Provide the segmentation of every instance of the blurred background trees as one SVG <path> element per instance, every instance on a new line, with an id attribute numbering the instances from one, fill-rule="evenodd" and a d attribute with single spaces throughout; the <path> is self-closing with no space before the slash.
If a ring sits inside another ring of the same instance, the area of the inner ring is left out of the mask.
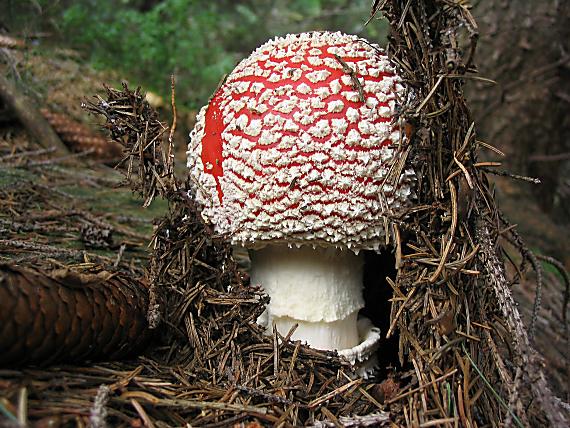
<path id="1" fill-rule="evenodd" d="M 360 35 L 377 42 L 385 42 L 386 24 L 363 26 L 370 10 L 370 0 L 292 0 L 287 2 L 274 0 L 87 0 L 80 1 L 62 0 L 3 0 L 0 4 L 0 24 L 8 30 L 30 36 L 39 35 L 46 32 L 70 46 L 79 50 L 91 63 L 100 68 L 111 68 L 122 72 L 132 85 L 141 85 L 162 95 L 169 94 L 169 74 L 176 73 L 178 102 L 187 107 L 194 108 L 201 106 L 213 91 L 224 74 L 232 70 L 238 61 L 267 39 L 288 33 L 315 30 L 339 30 Z"/>

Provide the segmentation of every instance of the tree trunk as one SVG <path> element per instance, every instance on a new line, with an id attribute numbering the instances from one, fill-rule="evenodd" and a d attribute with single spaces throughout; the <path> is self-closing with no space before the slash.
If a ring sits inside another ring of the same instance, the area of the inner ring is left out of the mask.
<path id="1" fill-rule="evenodd" d="M 562 0 L 516 1 L 493 0 L 475 2 L 473 14 L 478 21 L 481 38 L 478 47 L 476 63 L 482 76 L 495 80 L 497 85 L 478 83 L 470 87 L 469 97 L 480 138 L 507 153 L 507 165 L 512 172 L 530 175 L 541 179 L 542 184 L 533 188 L 542 208 L 559 219 L 568 220 L 570 211 L 570 184 L 567 178 L 570 172 L 570 118 L 568 111 L 570 104 L 570 2 Z"/>
<path id="2" fill-rule="evenodd" d="M 520 225 L 518 229 L 528 240 L 529 247 L 556 257 L 566 263 L 570 262 L 567 224 L 570 218 L 570 120 L 568 113 L 570 101 L 570 2 L 561 0 L 516 1 L 489 0 L 475 2 L 473 13 L 479 24 L 480 39 L 475 61 L 481 75 L 497 81 L 495 86 L 484 83 L 468 85 L 468 95 L 479 138 L 505 152 L 504 167 L 511 172 L 540 178 L 542 184 L 534 185 L 503 180 L 496 180 L 501 192 L 501 208 L 513 222 Z M 553 275 L 546 271 L 542 302 L 534 345 L 546 360 L 544 367 L 556 394 L 567 397 L 569 392 L 567 355 L 568 345 L 565 336 L 563 297 L 564 287 Z M 527 326 L 532 317 L 535 300 L 536 279 L 532 274 L 513 290 Z"/>

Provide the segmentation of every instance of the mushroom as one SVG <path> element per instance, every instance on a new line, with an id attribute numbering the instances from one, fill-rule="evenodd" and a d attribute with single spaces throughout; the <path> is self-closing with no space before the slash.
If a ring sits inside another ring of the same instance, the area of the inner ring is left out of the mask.
<path id="1" fill-rule="evenodd" d="M 264 44 L 237 65 L 199 114 L 189 143 L 188 162 L 191 185 L 203 217 L 218 233 L 227 234 L 234 244 L 250 249 L 252 284 L 261 284 L 270 299 L 266 312 L 259 320 L 271 333 L 273 324 L 283 336 L 297 323 L 292 339 L 299 339 L 318 349 L 337 350 L 353 363 L 367 359 L 377 346 L 381 334 L 367 319 L 357 320 L 359 310 L 364 306 L 362 250 L 378 250 L 385 245 L 385 206 L 394 212 L 409 205 L 413 193 L 414 173 L 404 169 L 396 187 L 384 183 L 403 137 L 396 115 L 396 94 L 405 91 L 394 68 L 380 48 L 355 36 L 328 32 L 311 32 L 276 38 Z"/>

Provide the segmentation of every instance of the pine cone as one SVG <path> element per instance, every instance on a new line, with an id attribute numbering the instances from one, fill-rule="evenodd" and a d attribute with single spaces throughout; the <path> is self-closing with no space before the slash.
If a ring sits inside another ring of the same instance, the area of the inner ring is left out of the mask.
<path id="1" fill-rule="evenodd" d="M 66 114 L 54 112 L 46 108 L 39 109 L 43 116 L 49 123 L 64 143 L 71 151 L 78 152 L 88 151 L 92 150 L 91 157 L 105 161 L 110 161 L 121 160 L 123 151 L 120 145 L 93 132 L 91 128 L 73 119 Z"/>
<path id="2" fill-rule="evenodd" d="M 0 365 L 18 365 L 31 364 L 46 365 L 55 363 L 103 359 L 118 359 L 139 351 L 146 345 L 150 336 L 146 315 L 148 304 L 148 291 L 143 284 L 124 275 L 104 271 L 97 274 L 81 274 L 64 270 L 49 272 L 4 264 L 0 264 Z"/>

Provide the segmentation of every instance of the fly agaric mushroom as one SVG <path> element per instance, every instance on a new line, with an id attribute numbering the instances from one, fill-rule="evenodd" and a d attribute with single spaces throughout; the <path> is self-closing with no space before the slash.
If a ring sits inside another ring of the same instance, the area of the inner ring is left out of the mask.
<path id="1" fill-rule="evenodd" d="M 386 185 L 385 180 L 403 137 L 395 114 L 397 93 L 403 93 L 403 88 L 393 66 L 378 47 L 354 36 L 327 32 L 313 32 L 276 38 L 258 48 L 237 66 L 198 115 L 187 154 L 191 185 L 203 217 L 219 233 L 227 234 L 235 245 L 241 245 L 251 250 L 251 283 L 261 284 L 271 299 L 261 321 L 271 333 L 273 324 L 281 334 L 286 334 L 294 324 L 299 324 L 292 337 L 320 349 L 338 350 L 352 361 L 367 359 L 377 344 L 380 332 L 367 320 L 357 321 L 358 312 L 364 305 L 362 290 L 363 264 L 359 250 L 377 250 L 385 244 L 385 203 L 393 212 L 410 204 L 414 176 L 412 170 L 404 170 L 396 187 Z"/>

